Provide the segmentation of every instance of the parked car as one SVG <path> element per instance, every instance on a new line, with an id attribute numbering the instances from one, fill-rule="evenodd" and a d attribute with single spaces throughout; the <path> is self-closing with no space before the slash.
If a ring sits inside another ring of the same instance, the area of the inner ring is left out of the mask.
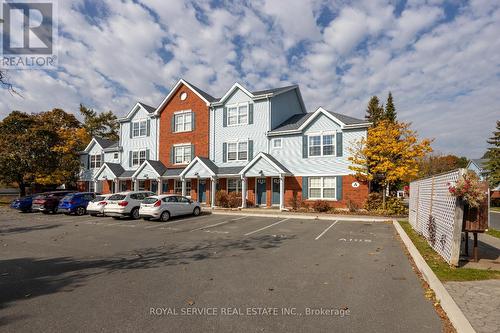
<path id="1" fill-rule="evenodd" d="M 141 202 L 147 197 L 154 195 L 154 193 L 147 191 L 131 191 L 129 192 L 124 192 L 116 193 L 112 195 L 107 199 L 107 203 L 104 208 L 104 215 L 112 217 L 116 219 L 123 217 L 130 217 L 134 219 L 139 219 L 139 210 Z"/>
<path id="2" fill-rule="evenodd" d="M 57 213 L 59 202 L 63 197 L 70 193 L 75 193 L 75 191 L 55 191 L 53 192 L 48 192 L 38 195 L 33 199 L 32 208 L 33 211 L 40 211 L 47 214 L 50 213 Z"/>
<path id="3" fill-rule="evenodd" d="M 12 201 L 10 205 L 11 208 L 19 210 L 25 213 L 27 212 L 31 212 L 32 210 L 32 203 L 34 196 L 35 195 L 29 195 L 19 198 L 18 198 Z"/>
<path id="4" fill-rule="evenodd" d="M 104 207 L 106 206 L 108 198 L 114 194 L 98 194 L 94 199 L 88 203 L 87 208 L 87 213 L 92 216 L 96 216 L 100 215 L 104 216 Z"/>
<path id="5" fill-rule="evenodd" d="M 76 193 L 72 193 L 68 194 L 61 199 L 58 206 L 58 211 L 67 214 L 71 214 L 73 213 L 79 216 L 85 215 L 87 211 L 87 206 L 90 201 L 96 198 L 96 193 L 92 192 L 78 192 Z"/>
<path id="6" fill-rule="evenodd" d="M 201 212 L 201 207 L 199 202 L 190 199 L 184 196 L 176 195 L 155 195 L 147 198 L 141 203 L 139 215 L 145 219 L 158 219 L 163 222 L 168 221 L 170 217 L 191 214 L 197 217 Z"/>

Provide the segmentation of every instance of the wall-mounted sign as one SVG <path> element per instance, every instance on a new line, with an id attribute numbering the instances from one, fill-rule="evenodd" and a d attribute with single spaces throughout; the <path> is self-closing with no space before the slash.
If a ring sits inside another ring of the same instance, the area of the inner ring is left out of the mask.
<path id="1" fill-rule="evenodd" d="M 359 182 L 353 182 L 352 185 L 353 188 L 358 188 L 360 186 Z"/>

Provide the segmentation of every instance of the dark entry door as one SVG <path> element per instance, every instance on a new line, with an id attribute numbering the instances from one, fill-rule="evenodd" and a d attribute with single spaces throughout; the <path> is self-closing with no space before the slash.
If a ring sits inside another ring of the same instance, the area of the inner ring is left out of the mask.
<path id="1" fill-rule="evenodd" d="M 272 181 L 272 204 L 279 204 L 280 202 L 280 182 L 279 178 L 273 178 Z"/>
<path id="2" fill-rule="evenodd" d="M 201 203 L 205 203 L 206 201 L 206 180 L 199 180 L 199 194 L 198 201 Z"/>
<path id="3" fill-rule="evenodd" d="M 257 205 L 266 205 L 266 179 L 264 178 L 257 178 Z"/>

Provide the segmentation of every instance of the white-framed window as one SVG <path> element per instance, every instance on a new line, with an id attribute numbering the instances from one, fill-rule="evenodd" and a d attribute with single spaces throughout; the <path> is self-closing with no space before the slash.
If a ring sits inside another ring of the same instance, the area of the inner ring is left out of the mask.
<path id="1" fill-rule="evenodd" d="M 119 158 L 119 153 L 114 153 L 113 155 L 113 159 L 116 160 L 120 159 Z"/>
<path id="2" fill-rule="evenodd" d="M 239 161 L 248 160 L 248 141 L 240 141 L 236 142 L 228 142 L 227 145 L 227 160 L 230 161 Z"/>
<path id="3" fill-rule="evenodd" d="M 174 185 L 174 193 L 177 194 L 181 195 L 182 193 L 182 181 L 180 180 L 175 180 Z M 191 180 L 186 180 L 186 195 L 189 196 L 190 196 L 191 190 Z"/>
<path id="4" fill-rule="evenodd" d="M 147 121 L 145 120 L 140 121 L 132 122 L 132 136 L 135 137 L 141 137 L 146 136 L 147 132 Z"/>
<path id="5" fill-rule="evenodd" d="M 192 122 L 193 118 L 192 115 L 192 111 L 188 110 L 190 111 L 185 111 L 179 112 L 174 114 L 174 130 L 176 133 L 181 132 L 187 132 L 192 130 Z"/>
<path id="6" fill-rule="evenodd" d="M 282 148 L 282 139 L 280 138 L 276 138 L 272 140 L 273 144 L 272 147 L 278 149 L 278 148 Z"/>
<path id="7" fill-rule="evenodd" d="M 95 154 L 97 155 L 90 155 L 90 167 L 91 169 L 100 168 L 102 164 L 101 155 L 99 154 Z"/>
<path id="8" fill-rule="evenodd" d="M 145 189 L 145 180 L 140 180 L 139 179 L 138 184 L 139 191 L 144 191 Z"/>
<path id="9" fill-rule="evenodd" d="M 313 134 L 308 136 L 308 140 L 309 156 L 335 156 L 335 134 L 331 133 L 324 133 L 322 134 Z"/>
<path id="10" fill-rule="evenodd" d="M 309 199 L 319 199 L 336 200 L 336 177 L 309 177 Z"/>
<path id="11" fill-rule="evenodd" d="M 232 105 L 227 107 L 227 125 L 230 126 L 234 126 L 239 125 L 248 124 L 249 112 L 249 104 L 247 103 L 242 103 L 240 104 Z"/>
<path id="12" fill-rule="evenodd" d="M 132 166 L 135 167 L 141 165 L 146 159 L 146 150 L 142 150 L 138 151 L 133 151 L 132 154 Z"/>
<path id="13" fill-rule="evenodd" d="M 192 153 L 191 144 L 185 144 L 187 145 L 182 145 L 174 146 L 174 163 L 177 164 L 187 164 L 191 162 L 192 158 Z"/>
<path id="14" fill-rule="evenodd" d="M 241 192 L 242 182 L 241 178 L 228 178 L 227 181 L 227 187 L 228 193 L 232 192 L 236 192 L 237 193 Z"/>

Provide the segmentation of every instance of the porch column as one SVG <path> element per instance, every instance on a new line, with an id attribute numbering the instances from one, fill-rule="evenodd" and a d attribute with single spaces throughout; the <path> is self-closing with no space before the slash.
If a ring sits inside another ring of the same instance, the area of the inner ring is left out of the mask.
<path id="1" fill-rule="evenodd" d="M 284 182 L 285 178 L 284 175 L 281 174 L 279 180 L 280 178 L 280 210 L 284 210 L 285 209 L 284 204 Z"/>
<path id="2" fill-rule="evenodd" d="M 247 206 L 246 198 L 247 196 L 247 178 L 242 175 L 241 179 L 242 183 L 241 194 L 242 192 L 242 203 L 241 208 L 246 208 Z"/>
<path id="3" fill-rule="evenodd" d="M 94 185 L 94 192 L 100 192 L 98 188 L 98 181 L 96 180 L 93 181 Z"/>
<path id="4" fill-rule="evenodd" d="M 211 177 L 211 208 L 215 208 L 216 206 L 216 181 L 217 181 L 216 177 Z"/>
<path id="5" fill-rule="evenodd" d="M 162 182 L 161 178 L 158 178 L 157 181 L 157 194 L 160 195 L 162 194 Z"/>
<path id="6" fill-rule="evenodd" d="M 115 186 L 114 187 L 114 191 L 115 189 L 114 193 L 116 193 L 120 192 L 120 186 L 119 188 L 120 182 L 118 178 L 115 178 L 114 181 Z"/>
<path id="7" fill-rule="evenodd" d="M 182 183 L 182 196 L 186 196 L 186 179 L 184 178 L 181 179 Z"/>
<path id="8" fill-rule="evenodd" d="M 139 189 L 139 180 L 137 179 L 132 179 L 133 185 L 134 183 L 133 189 L 134 187 L 134 191 L 138 191 Z"/>

